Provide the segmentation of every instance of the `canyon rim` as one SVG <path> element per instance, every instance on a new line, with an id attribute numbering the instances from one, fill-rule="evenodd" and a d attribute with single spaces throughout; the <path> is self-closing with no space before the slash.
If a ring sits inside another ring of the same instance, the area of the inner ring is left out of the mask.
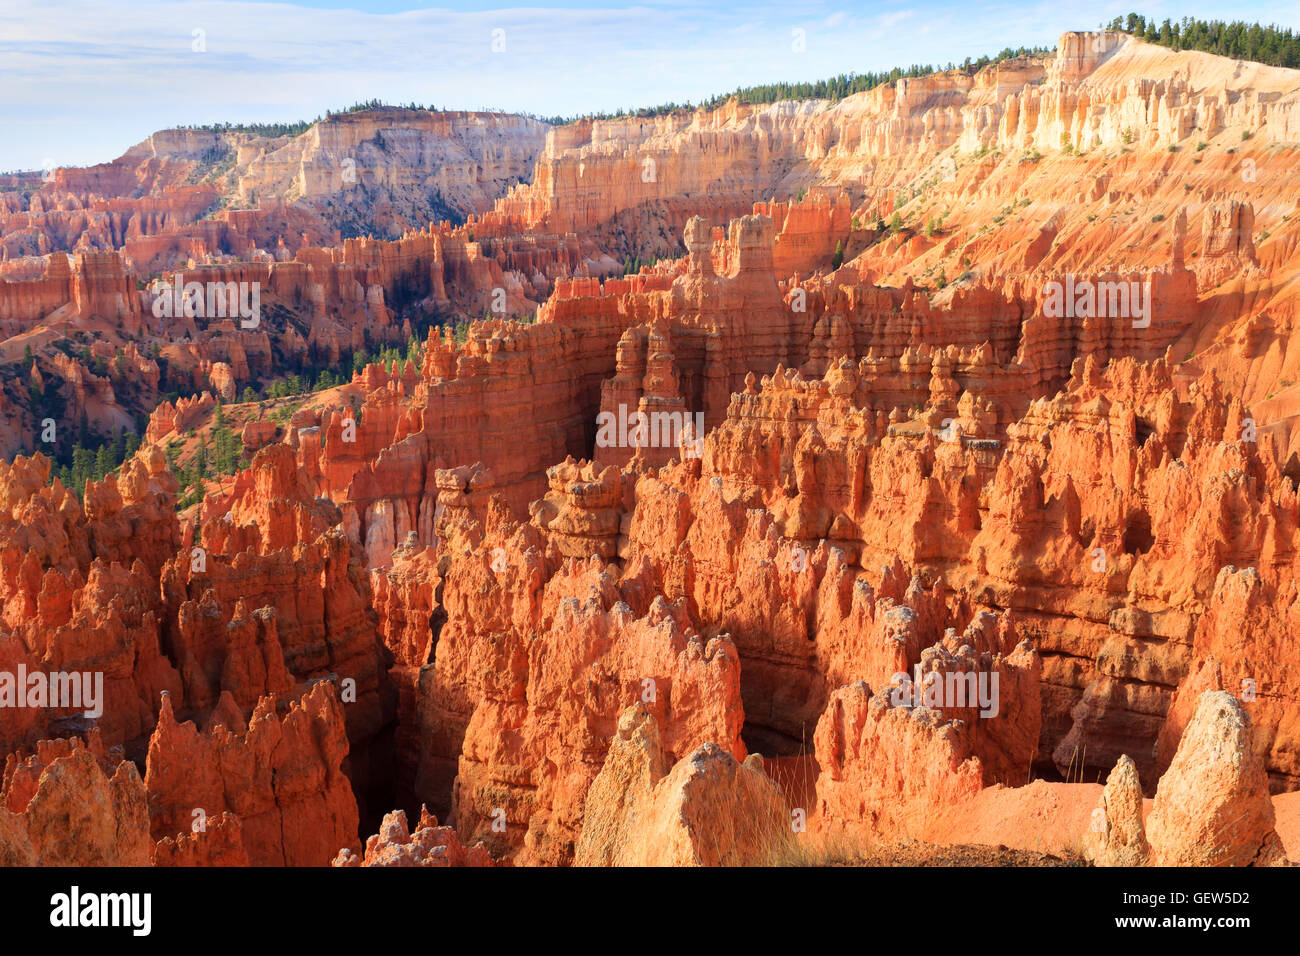
<path id="1" fill-rule="evenodd" d="M 757 18 L 788 52 L 761 86 L 725 65 L 688 83 L 695 99 L 656 105 L 631 86 L 550 115 L 478 104 L 474 86 L 543 94 L 547 32 L 517 11 L 468 11 L 446 54 L 512 63 L 504 79 L 472 70 L 439 79 L 440 105 L 366 98 L 386 74 L 316 51 L 360 101 L 293 122 L 237 121 L 244 81 L 264 68 L 296 92 L 270 26 L 244 58 L 216 3 L 212 22 L 151 38 L 230 82 L 176 122 L 95 161 L 10 169 L 0 183 L 0 865 L 70 873 L 50 925 L 145 928 L 160 905 L 99 895 L 92 867 L 201 868 L 292 867 L 326 888 L 348 867 L 985 867 L 1102 882 L 1105 868 L 1289 868 L 1300 859 L 1300 38 L 1285 26 L 1124 15 L 1098 25 L 1020 22 L 1001 51 L 936 36 L 935 65 L 881 67 L 877 14 L 852 8 L 792 27 Z M 1251 922 L 1245 900 L 1177 899 L 1115 900 L 1102 916 Z M 29 12 L 2 64 L 39 72 L 51 13 Z M 338 11 L 325 4 L 316 31 L 412 17 L 409 56 L 427 12 Z M 47 78 L 27 106 L 61 117 L 83 109 Z M 109 35 L 100 46 L 113 96 L 122 50 Z M 579 5 L 562 12 L 604 37 L 603 13 Z M 861 59 L 845 59 L 842 36 L 858 30 Z"/>

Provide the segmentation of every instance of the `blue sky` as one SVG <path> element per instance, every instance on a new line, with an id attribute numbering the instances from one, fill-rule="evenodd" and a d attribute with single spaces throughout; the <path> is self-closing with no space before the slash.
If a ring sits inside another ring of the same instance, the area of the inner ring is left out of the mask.
<path id="1" fill-rule="evenodd" d="M 435 8 L 397 1 L 298 0 L 295 4 L 241 0 L 0 0 L 0 170 L 107 162 L 157 129 L 186 124 L 312 119 L 327 110 L 371 98 L 463 109 L 493 108 L 550 115 L 699 100 L 739 86 L 978 57 L 1011 46 L 1050 46 L 1065 29 L 1087 29 L 1132 9 L 1156 18 L 1189 16 L 1300 24 L 1300 11 L 1294 3 L 1168 3 L 1105 2 L 1071 7 L 1057 2 L 829 2 L 801 0 L 707 3 L 696 0 L 632 4 L 578 0 L 539 6 L 505 6 L 445 0 Z M 794 30 L 804 30 L 805 49 L 796 51 Z"/>

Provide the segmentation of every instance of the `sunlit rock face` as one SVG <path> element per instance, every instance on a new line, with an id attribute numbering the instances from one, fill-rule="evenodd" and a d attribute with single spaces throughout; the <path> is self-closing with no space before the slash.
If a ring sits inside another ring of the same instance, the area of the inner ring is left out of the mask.
<path id="1" fill-rule="evenodd" d="M 1064 34 L 1055 53 L 890 83 L 837 101 L 743 104 L 553 126 L 525 117 L 380 108 L 338 115 L 292 135 L 164 130 L 113 162 L 0 193 L 0 518 L 0 864 L 196 866 L 754 865 L 807 861 L 818 845 L 976 844 L 1084 858 L 1098 865 L 1265 865 L 1300 856 L 1278 802 L 1299 786 L 1299 354 L 1288 346 L 1295 324 L 1296 219 L 1286 204 L 1300 123 L 1300 72 L 1169 50 L 1106 32 Z M 153 279 L 258 288 L 258 316 L 188 314 Z M 95 701 L 18 690 L 19 672 L 44 687 L 84 674 Z M 88 465 L 82 430 L 122 439 Z"/>

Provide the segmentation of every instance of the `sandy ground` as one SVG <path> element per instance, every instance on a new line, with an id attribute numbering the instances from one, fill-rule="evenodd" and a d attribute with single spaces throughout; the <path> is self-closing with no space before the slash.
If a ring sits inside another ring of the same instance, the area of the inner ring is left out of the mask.
<path id="1" fill-rule="evenodd" d="M 992 787 L 981 791 L 972 801 L 934 816 L 925 830 L 926 841 L 902 843 L 830 854 L 845 857 L 841 862 L 855 865 L 948 866 L 977 865 L 1012 866 L 1046 866 L 1077 865 L 1093 809 L 1099 805 L 1103 785 L 1039 781 L 1018 788 Z M 765 758 L 765 770 L 783 790 L 791 806 L 808 807 L 810 816 L 816 804 L 815 789 L 817 766 L 814 757 L 810 756 Z M 1275 826 L 1291 862 L 1300 866 L 1300 792 L 1274 795 Z M 1153 801 L 1147 798 L 1143 804 L 1144 817 L 1150 813 Z"/>

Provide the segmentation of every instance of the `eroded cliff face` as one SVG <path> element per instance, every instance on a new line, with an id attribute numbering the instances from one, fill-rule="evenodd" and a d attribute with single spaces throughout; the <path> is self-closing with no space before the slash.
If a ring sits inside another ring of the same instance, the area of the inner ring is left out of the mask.
<path id="1" fill-rule="evenodd" d="M 341 766 L 349 751 L 343 723 L 343 709 L 331 684 L 322 681 L 299 700 L 291 701 L 281 716 L 274 696 L 260 701 L 246 727 L 218 722 L 202 733 L 191 723 L 177 724 L 169 700 L 165 698 L 150 744 L 144 787 L 148 795 L 150 830 L 158 840 L 208 833 L 208 816 L 213 816 L 213 836 L 196 842 L 200 851 L 226 824 L 226 814 L 233 814 L 239 825 L 238 843 L 252 866 L 325 866 L 342 847 L 356 849 L 358 820 L 356 800 Z"/>
<path id="2" fill-rule="evenodd" d="M 535 123 L 481 114 L 339 116 L 283 142 L 192 132 L 161 134 L 109 166 L 61 173 L 23 211 L 0 205 L 4 250 L 45 242 L 48 259 L 0 268 L 4 355 L 38 352 L 0 396 L 0 415 L 30 430 L 36 410 L 21 395 L 57 376 L 74 415 L 113 421 L 134 401 L 156 403 L 140 452 L 77 499 L 36 455 L 0 465 L 0 671 L 102 673 L 103 712 L 51 703 L 0 710 L 0 751 L 6 753 L 0 859 L 207 865 L 717 864 L 791 860 L 811 839 L 950 842 L 969 834 L 1034 849 L 1078 840 L 1077 811 L 1102 810 L 1088 850 L 1098 862 L 1273 862 L 1278 856 L 1270 796 L 1300 787 L 1297 712 L 1297 469 L 1288 400 L 1292 217 L 1276 200 L 1297 127 L 1296 73 L 1165 51 L 1112 34 L 1065 34 L 1056 55 L 896 83 L 831 104 L 787 103 L 553 128 L 528 185 L 505 186 L 528 175 L 543 132 Z M 264 288 L 265 326 L 179 316 L 164 328 L 137 279 L 183 252 L 197 276 Z M 240 466 L 180 517 L 165 447 L 215 425 L 219 400 L 242 434 Z M 292 407 L 232 400 L 291 361 L 341 362 L 355 350 L 414 341 L 406 356 L 369 364 Z M 52 344 L 71 329 L 170 342 L 160 361 L 134 346 L 103 376 Z M 342 240 L 317 213 L 351 189 L 399 238 Z M 123 199 L 135 169 L 174 202 L 143 226 Z M 255 208 L 195 221 L 192 208 L 232 182 Z M 415 221 L 416 195 L 476 215 L 462 226 Z M 179 184 L 229 146 L 232 170 L 188 192 Z M 163 367 L 194 391 L 159 403 Z M 638 254 L 671 256 L 620 276 L 631 238 Z M 434 321 L 490 312 L 459 334 Z M 1233 840 L 1218 832 L 1233 812 L 1250 818 Z M 75 227 L 92 194 L 117 198 Z"/>
<path id="3" fill-rule="evenodd" d="M 145 790 L 134 764 L 120 760 L 120 753 L 106 750 L 99 735 L 93 732 L 86 743 L 78 739 L 43 740 L 25 760 L 11 753 L 6 761 L 0 796 L 0 863 L 7 866 L 145 866 L 150 860 L 149 816 Z"/>
<path id="4" fill-rule="evenodd" d="M 0 743 L 8 754 L 41 738 L 95 726 L 108 746 L 128 744 L 137 749 L 156 719 L 159 692 L 179 688 L 177 671 L 163 651 L 157 577 L 162 561 L 180 545 L 180 533 L 174 510 L 175 484 L 160 451 L 150 446 L 101 484 L 91 482 L 81 503 L 57 481 L 49 486 L 49 462 L 40 456 L 0 467 L 3 545 L 0 560 L 4 612 L 0 629 L 0 659 L 11 678 L 20 667 L 32 673 L 77 675 L 78 699 L 63 701 L 44 696 L 23 707 L 17 698 L 27 696 L 27 688 L 11 687 L 0 726 Z"/>
<path id="5" fill-rule="evenodd" d="M 475 523 L 448 529 L 448 544 L 439 565 L 442 622 L 417 688 L 420 762 L 416 783 L 418 796 L 445 803 L 449 784 L 455 821 L 463 840 L 484 840 L 490 848 L 532 863 L 570 862 L 581 825 L 584 794 L 599 771 L 621 709 L 639 700 L 660 719 L 666 752 L 680 756 L 704 742 L 715 742 L 743 758 L 738 656 L 726 635 L 703 641 L 682 608 L 656 596 L 621 591 L 611 570 L 598 559 L 565 559 L 533 527 L 513 525 L 496 510 L 484 536 Z"/>
<path id="6" fill-rule="evenodd" d="M 973 75 L 960 72 L 910 79 L 831 103 L 739 104 L 645 120 L 590 121 L 552 129 L 531 173 L 542 130 L 517 117 L 374 110 L 333 117 L 289 141 L 181 130 L 157 135 L 119 160 L 169 196 L 204 157 L 230 140 L 236 179 L 256 208 L 218 211 L 212 220 L 162 223 L 170 244 L 136 247 L 125 233 L 81 249 L 121 249 L 142 281 L 186 263 L 199 279 L 261 281 L 288 323 L 273 308 L 256 335 L 186 322 L 150 333 L 184 343 L 168 361 L 191 372 L 194 388 L 234 393 L 265 377 L 280 354 L 332 361 L 366 343 L 407 341 L 403 320 L 420 329 L 439 308 L 465 315 L 531 316 L 561 280 L 619 272 L 618 260 L 683 251 L 683 226 L 698 214 L 715 228 L 750 211 L 771 218 L 776 236 L 770 267 L 778 280 L 830 268 L 837 245 L 853 273 L 884 286 L 925 288 L 928 299 L 998 296 L 1042 305 L 1044 283 L 1080 280 L 1150 282 L 1151 328 L 1141 336 L 1094 318 L 1077 333 L 1141 358 L 1172 344 L 1179 360 L 1190 354 L 1259 408 L 1260 422 L 1284 434 L 1283 453 L 1297 450 L 1290 423 L 1296 370 L 1284 343 L 1295 313 L 1287 281 L 1293 223 L 1282 203 L 1298 106 L 1289 72 L 1190 52 L 1176 53 L 1116 34 L 1065 34 L 1056 57 L 1003 61 Z M 317 196 L 382 189 L 454 190 L 449 178 L 483 183 L 463 186 L 465 210 L 483 213 L 464 226 L 425 227 L 438 214 L 410 212 L 389 234 L 397 243 L 343 244 L 343 254 L 316 246 L 343 243 L 330 229 L 298 221 Z M 104 301 L 90 312 L 140 311 L 139 299 L 123 283 L 120 304 L 61 291 L 58 267 L 39 281 L 18 268 L 0 291 L 24 324 L 56 335 L 60 323 L 42 320 L 72 301 L 72 323 L 87 321 L 81 302 Z M 122 190 L 136 178 L 108 167 L 61 171 L 31 201 L 52 209 L 60 189 Z M 69 384 L 93 419 L 118 419 L 160 397 L 157 393 L 122 403 L 100 385 L 97 403 Z M 488 211 L 496 182 L 532 177 Z M 233 259 L 267 261 L 260 270 L 214 268 Z M 1027 337 L 1036 351 L 1058 347 L 1041 328 Z M 34 420 L 17 419 L 18 435 L 35 435 Z M 1202 321 L 1183 321 L 1193 304 Z M 1017 330 L 1028 314 L 1008 315 Z M 231 374 L 204 365 L 225 362 Z"/>
<path id="7" fill-rule="evenodd" d="M 885 285 L 902 286 L 908 279 L 929 287 L 1014 284 L 1033 297 L 1052 276 L 1144 272 L 1169 262 L 1195 268 L 1197 284 L 1153 294 L 1155 328 L 1176 324 L 1176 357 L 1195 355 L 1198 368 L 1212 368 L 1269 423 L 1285 421 L 1283 452 L 1295 452 L 1295 360 L 1285 345 L 1296 316 L 1289 284 L 1296 236 L 1287 180 L 1300 124 L 1300 105 L 1293 71 L 1157 47 L 1117 33 L 1065 33 L 1054 56 L 1003 61 L 972 75 L 960 72 L 904 80 L 831 103 L 740 104 L 653 119 L 596 121 L 552 130 L 531 183 L 519 186 L 471 226 L 483 234 L 525 229 L 596 234 L 620 254 L 677 254 L 682 227 L 693 214 L 718 224 L 751 209 L 771 215 L 784 235 L 776 248 L 778 276 L 829 268 L 837 241 L 854 272 Z M 1182 326 L 1178 317 L 1198 295 L 1209 320 Z M 1180 210 L 1192 228 L 1183 246 Z M 803 202 L 783 201 L 806 192 Z"/>
<path id="8" fill-rule="evenodd" d="M 1130 146 L 1137 158 L 1197 136 L 1207 140 L 1226 131 L 1257 130 L 1276 141 L 1291 142 L 1300 115 L 1290 71 L 1190 52 L 1178 53 L 1113 32 L 1063 34 L 1054 57 L 1005 60 L 972 75 L 960 71 L 902 80 L 835 102 L 811 101 L 752 106 L 734 101 L 721 108 L 656 117 L 588 121 L 550 130 L 532 182 L 515 188 L 482 223 L 544 224 L 553 231 L 589 231 L 639 207 L 667 212 L 686 196 L 705 197 L 694 212 L 720 221 L 747 210 L 749 203 L 775 195 L 787 197 L 802 187 L 834 185 L 856 198 L 866 193 L 869 207 L 896 191 L 915 191 L 922 171 L 935 176 L 926 188 L 959 198 L 973 175 L 1008 198 L 1013 191 L 996 180 L 1008 172 L 992 153 L 1036 150 L 1045 154 Z M 664 221 L 672 240 L 686 220 Z M 1070 164 L 1048 161 L 1062 176 Z M 976 215 L 953 211 L 967 223 Z"/>
<path id="9" fill-rule="evenodd" d="M 196 221 L 220 200 L 240 211 L 292 205 L 308 214 L 297 223 L 327 238 L 332 229 L 397 237 L 409 227 L 485 211 L 512 186 L 528 179 L 549 127 L 538 120 L 510 114 L 416 110 L 387 107 L 331 115 L 300 134 L 277 136 L 238 131 L 162 130 L 128 150 L 115 161 L 86 169 L 53 169 L 23 210 L 16 197 L 1 208 L 8 255 L 44 254 L 54 249 L 147 249 L 149 239 L 203 227 Z M 239 218 L 219 217 L 217 223 L 236 227 Z"/>
<path id="10" fill-rule="evenodd" d="M 242 146 L 236 160 L 238 197 L 247 204 L 268 196 L 290 200 L 305 200 L 318 208 L 336 205 L 353 208 L 340 214 L 324 210 L 323 217 L 340 228 L 362 224 L 381 234 L 432 220 L 459 218 L 486 210 L 507 188 L 528 178 L 548 127 L 540 121 L 513 115 L 383 109 L 330 117 L 284 145 Z"/>

